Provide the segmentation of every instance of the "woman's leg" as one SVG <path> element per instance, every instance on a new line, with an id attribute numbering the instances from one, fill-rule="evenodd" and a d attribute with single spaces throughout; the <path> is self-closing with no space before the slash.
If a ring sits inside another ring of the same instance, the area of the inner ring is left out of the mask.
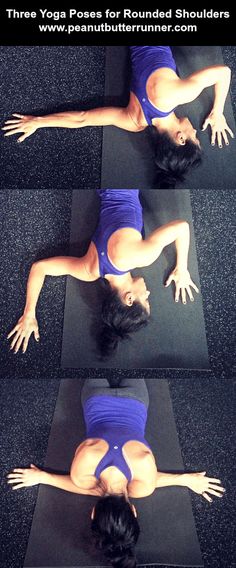
<path id="1" fill-rule="evenodd" d="M 138 400 L 144 403 L 148 409 L 149 403 L 149 397 L 147 388 L 145 380 L 143 379 L 122 378 L 120 381 L 119 386 L 116 390 L 116 396 L 131 398 Z"/>
<path id="2" fill-rule="evenodd" d="M 149 397 L 147 387 L 144 379 L 139 379 L 121 378 L 119 381 L 119 386 L 116 388 L 115 383 L 112 389 L 110 385 L 108 379 L 102 378 L 94 378 L 92 379 L 85 379 L 81 394 L 81 401 L 83 405 L 86 400 L 91 397 L 100 395 L 121 397 L 130 398 L 138 400 L 144 404 L 147 408 L 149 404 Z"/>
<path id="3" fill-rule="evenodd" d="M 111 394 L 107 391 L 110 391 L 110 385 L 107 379 L 103 378 L 87 378 L 89 379 L 85 379 L 81 392 L 81 400 L 82 404 L 89 398 L 92 396 L 100 395 Z"/>

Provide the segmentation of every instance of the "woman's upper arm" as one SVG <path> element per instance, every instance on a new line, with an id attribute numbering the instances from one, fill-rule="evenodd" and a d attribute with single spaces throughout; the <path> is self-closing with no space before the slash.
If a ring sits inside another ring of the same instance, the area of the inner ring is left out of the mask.
<path id="1" fill-rule="evenodd" d="M 70 275 L 82 280 L 86 281 L 91 280 L 84 266 L 83 258 L 61 256 L 42 260 L 35 263 L 34 262 L 34 266 L 37 266 L 43 271 L 44 275 L 57 276 Z"/>
<path id="2" fill-rule="evenodd" d="M 166 224 L 155 230 L 144 240 L 139 243 L 139 248 L 137 243 L 136 247 L 137 249 L 136 253 L 137 267 L 147 266 L 153 263 L 160 255 L 162 251 L 165 247 L 173 242 L 183 233 L 187 232 L 189 229 L 188 223 L 183 220 L 177 220 Z M 134 254 L 131 254 L 132 258 L 135 258 Z"/>
<path id="3" fill-rule="evenodd" d="M 212 66 L 195 72 L 184 79 L 179 81 L 177 85 L 177 89 L 176 94 L 178 100 L 178 104 L 194 101 L 193 100 L 199 96 L 203 89 L 214 85 L 220 81 L 224 81 L 231 73 L 230 69 L 226 66 Z"/>
<path id="4" fill-rule="evenodd" d="M 129 484 L 128 493 L 129 497 L 138 498 L 146 497 L 149 496 L 155 491 L 156 487 L 154 483 L 149 483 L 147 484 L 142 481 L 134 480 Z"/>
<path id="5" fill-rule="evenodd" d="M 107 126 L 109 125 L 118 127 L 126 130 L 133 131 L 139 130 L 136 125 L 135 125 L 130 116 L 126 107 L 101 107 L 101 108 L 89 110 L 86 114 L 85 121 L 87 126 Z"/>

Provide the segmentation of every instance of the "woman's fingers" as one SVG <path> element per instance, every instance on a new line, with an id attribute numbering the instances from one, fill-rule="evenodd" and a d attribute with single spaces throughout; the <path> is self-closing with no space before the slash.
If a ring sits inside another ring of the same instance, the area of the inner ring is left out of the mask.
<path id="1" fill-rule="evenodd" d="M 8 484 L 13 484 L 21 482 L 22 484 L 22 478 L 18 476 L 13 477 L 15 478 L 9 478 L 7 481 Z"/>
<path id="2" fill-rule="evenodd" d="M 33 133 L 31 132 L 27 132 L 29 133 L 26 133 L 21 136 L 17 139 L 17 142 L 22 142 Z"/>
<path id="3" fill-rule="evenodd" d="M 194 301 L 194 298 L 191 291 L 190 286 L 187 286 L 186 289 L 187 293 L 189 297 L 192 302 Z"/>
<path id="4" fill-rule="evenodd" d="M 31 333 L 28 333 L 25 337 L 23 341 L 22 350 L 23 353 L 25 353 L 27 349 L 29 340 Z"/>
<path id="5" fill-rule="evenodd" d="M 181 288 L 181 295 L 182 303 L 185 304 L 186 304 L 186 290 L 185 288 Z"/>
<path id="6" fill-rule="evenodd" d="M 14 490 L 25 487 L 27 486 L 23 483 L 19 483 L 19 484 L 13 486 L 12 489 L 13 490 Z"/>
<path id="7" fill-rule="evenodd" d="M 167 279 L 165 283 L 166 288 L 168 286 L 169 286 L 174 279 L 173 275 L 170 275 Z"/>
<path id="8" fill-rule="evenodd" d="M 209 488 L 208 490 L 207 488 L 207 492 L 217 497 L 223 497 L 223 492 L 220 492 Z"/>
<path id="9" fill-rule="evenodd" d="M 20 120 L 18 119 L 13 119 L 5 121 L 4 125 L 17 124 L 15 125 L 19 124 Z"/>
<path id="10" fill-rule="evenodd" d="M 205 492 L 203 492 L 202 495 L 208 502 L 212 502 L 212 498 Z"/>
<path id="11" fill-rule="evenodd" d="M 225 488 L 221 486 L 210 483 L 209 486 L 209 488 L 217 491 L 223 493 L 225 492 Z"/>
<path id="12" fill-rule="evenodd" d="M 12 342 L 11 341 L 10 350 L 13 350 L 14 349 L 17 342 L 22 333 L 20 329 L 16 334 Z"/>
<path id="13" fill-rule="evenodd" d="M 190 282 L 189 285 L 194 289 L 196 293 L 199 293 L 199 289 L 198 288 L 192 280 L 190 278 Z"/>
<path id="14" fill-rule="evenodd" d="M 13 130 L 7 131 L 4 135 L 5 137 L 8 136 L 19 133 L 21 131 L 23 131 L 19 128 L 14 128 Z M 23 130 L 23 127 L 22 128 Z"/>
<path id="15" fill-rule="evenodd" d="M 19 122 L 14 122 L 13 124 L 13 122 L 10 124 L 6 126 L 2 127 L 2 130 L 7 131 L 13 130 L 15 128 L 19 128 L 21 124 L 21 122 L 17 121 Z M 6 122 L 5 124 L 7 124 Z"/>
<path id="16" fill-rule="evenodd" d="M 179 285 L 180 284 L 176 283 L 175 298 L 175 302 L 178 302 L 179 301 L 180 289 Z"/>
<path id="17" fill-rule="evenodd" d="M 222 135 L 221 131 L 217 131 L 217 143 L 219 148 L 222 148 Z"/>
<path id="18" fill-rule="evenodd" d="M 17 324 L 13 329 L 7 336 L 7 340 L 8 339 L 13 336 L 15 332 L 18 331 L 18 330 L 20 326 L 20 324 Z"/>
<path id="19" fill-rule="evenodd" d="M 37 342 L 40 340 L 39 330 L 38 329 L 33 332 L 34 333 L 34 337 Z"/>
<path id="20" fill-rule="evenodd" d="M 25 118 L 26 115 L 22 115 L 17 113 L 12 113 L 12 117 L 13 116 L 20 118 Z"/>
<path id="21" fill-rule="evenodd" d="M 211 143 L 214 147 L 215 144 L 216 134 L 216 131 L 214 127 L 212 127 Z"/>
<path id="22" fill-rule="evenodd" d="M 206 130 L 206 129 L 210 123 L 209 119 L 206 119 L 203 124 L 202 127 L 202 131 Z"/>
<path id="23" fill-rule="evenodd" d="M 234 134 L 232 130 L 229 128 L 228 124 L 226 124 L 225 128 L 232 138 L 234 138 Z"/>
<path id="24" fill-rule="evenodd" d="M 15 353 L 17 353 L 19 350 L 22 344 L 24 339 L 24 335 L 21 334 L 18 339 L 15 345 L 14 352 Z"/>
<path id="25" fill-rule="evenodd" d="M 226 130 L 223 130 L 222 132 L 222 136 L 226 145 L 229 145 L 228 136 L 227 138 Z"/>

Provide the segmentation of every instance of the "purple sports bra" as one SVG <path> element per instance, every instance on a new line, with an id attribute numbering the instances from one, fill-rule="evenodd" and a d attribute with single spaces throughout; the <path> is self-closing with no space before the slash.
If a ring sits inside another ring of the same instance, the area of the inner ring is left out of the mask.
<path id="1" fill-rule="evenodd" d="M 146 86 L 149 76 L 155 71 L 160 68 L 166 67 L 176 71 L 176 65 L 169 46 L 131 46 L 130 51 L 132 67 L 132 71 L 131 86 L 130 90 L 135 94 L 139 101 L 148 125 L 152 125 L 152 118 L 159 118 L 167 116 L 174 110 L 167 112 L 163 112 L 156 108 L 149 100 L 147 95 Z"/>
<path id="2" fill-rule="evenodd" d="M 114 466 L 118 468 L 125 476 L 129 482 L 132 480 L 132 473 L 123 455 L 122 448 L 127 441 L 134 440 L 141 442 L 149 448 L 150 447 L 144 436 L 147 417 L 147 408 L 143 403 L 135 399 L 123 397 L 117 397 L 101 395 L 97 395 L 89 398 L 85 401 L 83 409 L 86 426 L 86 438 L 96 438 L 105 440 L 109 445 L 109 449 L 97 466 L 94 474 L 98 480 L 101 474 L 107 467 Z"/>
<path id="3" fill-rule="evenodd" d="M 114 266 L 108 256 L 107 246 L 110 236 L 117 230 L 123 228 L 133 228 L 141 233 L 143 226 L 142 208 L 139 199 L 139 190 L 135 189 L 130 190 L 126 189 L 119 190 L 113 189 L 106 189 L 97 191 L 101 199 L 99 223 L 91 241 L 95 244 L 97 250 L 99 263 L 99 271 L 101 278 L 107 274 L 122 275 L 129 271 L 122 271 Z"/>

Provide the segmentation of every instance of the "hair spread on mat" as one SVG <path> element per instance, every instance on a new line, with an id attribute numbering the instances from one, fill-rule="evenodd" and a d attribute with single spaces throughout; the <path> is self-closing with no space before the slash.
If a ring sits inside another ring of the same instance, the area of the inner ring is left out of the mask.
<path id="1" fill-rule="evenodd" d="M 157 128 L 153 126 L 149 126 L 146 130 L 150 136 L 154 152 L 154 158 L 156 166 L 156 176 L 154 184 L 156 188 L 174 188 L 177 182 L 183 182 L 186 174 L 190 168 L 198 166 L 202 160 L 202 152 L 199 146 L 190 140 L 187 140 L 185 145 L 179 145 L 174 142 L 166 132 L 160 133 Z"/>
<path id="2" fill-rule="evenodd" d="M 120 340 L 127 339 L 129 338 L 131 333 L 138 331 L 142 327 L 147 325 L 150 316 L 148 312 L 140 302 L 134 302 L 132 306 L 128 306 L 122 302 L 118 293 L 112 289 L 108 281 L 104 280 L 104 289 L 107 291 L 103 301 L 101 313 L 102 323 L 97 337 L 97 341 L 100 353 L 104 357 L 108 356 L 113 353 L 116 349 Z"/>
<path id="3" fill-rule="evenodd" d="M 97 502 L 95 509 L 94 518 L 91 524 L 92 533 L 95 541 L 96 548 L 102 551 L 106 558 L 108 558 L 111 564 L 115 568 L 135 568 L 137 564 L 135 556 L 134 548 L 139 536 L 140 530 L 138 522 L 133 512 L 129 503 L 124 496 L 113 495 L 111 496 L 101 497 Z"/>

